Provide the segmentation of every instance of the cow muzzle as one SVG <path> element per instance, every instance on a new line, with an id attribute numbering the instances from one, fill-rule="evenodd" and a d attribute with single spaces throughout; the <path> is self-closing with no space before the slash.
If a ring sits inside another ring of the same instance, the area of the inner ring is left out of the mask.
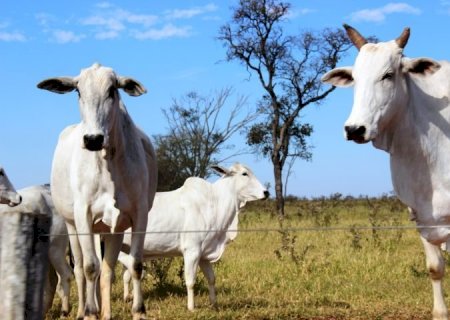
<path id="1" fill-rule="evenodd" d="M 83 138 L 84 145 L 87 150 L 92 151 L 100 151 L 104 146 L 104 135 L 100 134 L 90 135 L 86 134 Z"/>
<path id="2" fill-rule="evenodd" d="M 346 139 L 349 140 L 353 141 L 357 143 L 366 143 L 370 141 L 365 138 L 366 131 L 366 127 L 364 126 L 355 126 L 351 125 L 353 126 L 345 126 Z"/>
<path id="3" fill-rule="evenodd" d="M 7 204 L 11 207 L 14 207 L 18 205 L 22 202 L 22 196 L 18 194 L 13 198 L 15 199 L 11 199 L 9 203 Z"/>

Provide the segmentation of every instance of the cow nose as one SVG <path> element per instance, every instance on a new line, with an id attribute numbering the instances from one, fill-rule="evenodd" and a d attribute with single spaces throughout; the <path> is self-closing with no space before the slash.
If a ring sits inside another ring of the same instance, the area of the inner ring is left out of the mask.
<path id="1" fill-rule="evenodd" d="M 270 195 L 269 191 L 265 190 L 267 191 L 264 191 L 264 199 L 267 199 Z"/>
<path id="2" fill-rule="evenodd" d="M 361 141 L 365 140 L 364 139 L 364 135 L 366 131 L 366 130 L 365 126 L 345 126 L 345 130 L 346 134 L 348 140 Z"/>
<path id="3" fill-rule="evenodd" d="M 16 199 L 15 200 L 10 202 L 8 205 L 11 207 L 13 207 L 19 205 L 22 201 L 22 197 L 21 195 L 17 195 Z"/>
<path id="4" fill-rule="evenodd" d="M 99 151 L 103 148 L 104 136 L 101 134 L 98 134 L 94 135 L 84 135 L 83 140 L 84 142 L 84 146 L 90 151 Z"/>

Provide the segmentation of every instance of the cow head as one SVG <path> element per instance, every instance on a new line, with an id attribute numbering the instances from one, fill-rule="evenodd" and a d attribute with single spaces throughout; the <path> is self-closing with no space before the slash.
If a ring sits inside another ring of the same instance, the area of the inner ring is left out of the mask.
<path id="1" fill-rule="evenodd" d="M 12 207 L 20 204 L 22 200 L 22 197 L 18 194 L 13 186 L 9 180 L 4 170 L 0 165 L 0 204 L 7 204 Z"/>
<path id="2" fill-rule="evenodd" d="M 407 77 L 423 77 L 428 76 L 440 68 L 439 63 L 427 58 L 408 59 L 403 56 L 403 50 L 407 43 L 410 33 L 410 28 L 405 28 L 402 34 L 396 39 L 388 42 L 370 43 L 353 28 L 344 24 L 348 36 L 359 52 L 353 67 L 335 68 L 324 75 L 321 81 L 340 87 L 346 87 L 354 85 L 354 102 L 351 113 L 345 124 L 345 135 L 348 140 L 352 140 L 358 143 L 365 143 L 375 139 L 393 120 L 398 112 L 408 103 L 408 94 Z"/>
<path id="3" fill-rule="evenodd" d="M 221 174 L 223 179 L 232 179 L 240 204 L 240 207 L 243 207 L 247 201 L 252 201 L 260 199 L 266 199 L 270 196 L 268 191 L 255 176 L 251 170 L 242 164 L 237 163 L 227 169 L 217 165 L 210 167 L 218 173 Z"/>
<path id="4" fill-rule="evenodd" d="M 76 90 L 78 93 L 80 111 L 84 130 L 83 137 L 82 146 L 88 150 L 93 151 L 98 151 L 108 146 L 111 131 L 114 124 L 116 115 L 121 107 L 121 100 L 117 89 L 122 89 L 128 94 L 132 96 L 139 96 L 146 92 L 146 89 L 138 82 L 132 78 L 117 76 L 111 68 L 105 67 L 98 64 L 95 64 L 90 67 L 82 70 L 79 76 L 73 77 L 60 77 L 47 79 L 41 82 L 37 86 L 41 89 L 45 89 L 57 93 L 66 93 Z"/>

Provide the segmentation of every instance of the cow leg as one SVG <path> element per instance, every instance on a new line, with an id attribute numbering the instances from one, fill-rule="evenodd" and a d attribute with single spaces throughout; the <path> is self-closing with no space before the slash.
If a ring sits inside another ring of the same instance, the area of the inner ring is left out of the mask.
<path id="1" fill-rule="evenodd" d="M 185 281 L 187 289 L 188 300 L 187 307 L 188 305 L 188 310 L 193 311 L 194 309 L 194 289 L 196 274 L 198 267 L 199 263 L 199 259 L 200 253 L 195 250 L 185 250 L 184 255 L 183 253 L 184 259 L 184 271 Z"/>
<path id="2" fill-rule="evenodd" d="M 129 255 L 123 252 L 120 252 L 119 255 L 118 260 L 123 264 L 126 269 L 124 271 L 123 276 L 123 280 L 124 292 L 123 297 L 125 302 L 131 301 L 132 297 L 129 293 L 130 289 L 129 285 L 132 277 L 131 276 L 131 272 L 129 271 L 131 267 L 132 262 Z"/>
<path id="3" fill-rule="evenodd" d="M 203 260 L 201 260 L 199 264 L 200 268 L 208 282 L 209 293 L 209 297 L 211 305 L 215 308 L 217 307 L 216 300 L 215 280 L 215 276 L 214 271 L 212 265 L 209 261 Z"/>
<path id="4" fill-rule="evenodd" d="M 43 301 L 44 307 L 44 316 L 45 316 L 52 306 L 54 298 L 54 293 L 55 293 L 58 281 L 58 278 L 52 264 L 49 264 L 48 269 L 47 276 L 45 280 L 44 297 Z"/>
<path id="5" fill-rule="evenodd" d="M 132 297 L 130 294 L 130 289 L 131 273 L 127 270 L 125 270 L 123 274 L 123 281 L 124 291 L 123 295 L 124 301 L 125 302 L 131 301 Z"/>
<path id="6" fill-rule="evenodd" d="M 62 311 L 61 309 L 62 316 L 68 316 L 69 312 L 70 305 L 69 301 L 70 289 L 70 280 L 72 273 L 70 268 L 66 260 L 65 252 L 67 245 L 67 241 L 63 241 L 60 243 L 55 244 L 60 247 L 54 247 L 50 248 L 49 253 L 49 259 L 51 264 L 55 270 L 58 276 L 58 285 L 57 292 L 62 302 Z"/>
<path id="7" fill-rule="evenodd" d="M 111 319 L 111 290 L 114 274 L 114 270 L 121 247 L 123 240 L 123 234 L 111 234 L 109 235 L 104 235 L 105 250 L 102 264 L 101 269 L 100 281 L 101 293 L 101 317 L 103 320 L 107 320 Z"/>
<path id="8" fill-rule="evenodd" d="M 133 223 L 129 257 L 130 261 L 128 270 L 131 272 L 133 287 L 133 304 L 132 308 L 133 320 L 145 319 L 145 314 L 146 312 L 142 294 L 141 283 L 143 268 L 143 249 L 146 229 L 148 212 L 142 212 L 142 209 L 137 215 L 137 219 Z"/>
<path id="9" fill-rule="evenodd" d="M 74 214 L 76 230 L 79 234 L 78 237 L 83 259 L 83 265 L 84 275 L 86 279 L 86 301 L 84 315 L 85 320 L 94 319 L 98 319 L 98 306 L 96 302 L 96 285 L 100 272 L 100 266 L 99 261 L 96 255 L 93 231 L 92 226 L 88 218 L 89 214 L 87 206 L 75 203 L 74 206 Z"/>
<path id="10" fill-rule="evenodd" d="M 443 292 L 442 287 L 442 278 L 444 277 L 445 269 L 445 263 L 440 247 L 429 243 L 426 239 L 421 236 L 421 239 L 424 246 L 426 257 L 426 264 L 428 269 L 432 284 L 433 292 L 433 320 L 448 320 L 447 308 L 445 304 Z"/>
<path id="11" fill-rule="evenodd" d="M 85 303 L 85 291 L 86 283 L 84 275 L 83 266 L 83 258 L 81 249 L 79 241 L 76 230 L 74 226 L 66 222 L 66 226 L 68 231 L 71 250 L 73 256 L 74 264 L 74 273 L 77 286 L 78 296 L 78 304 L 77 315 L 76 317 L 78 320 L 83 319 L 84 315 Z"/>

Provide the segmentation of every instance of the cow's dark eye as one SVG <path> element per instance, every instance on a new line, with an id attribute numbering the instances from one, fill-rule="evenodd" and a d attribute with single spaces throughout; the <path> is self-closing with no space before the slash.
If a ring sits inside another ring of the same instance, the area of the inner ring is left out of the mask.
<path id="1" fill-rule="evenodd" d="M 0 177 L 4 177 L 5 174 L 3 170 L 0 170 Z"/>
<path id="2" fill-rule="evenodd" d="M 248 174 L 249 173 L 245 172 L 241 174 L 244 176 L 248 176 Z"/>
<path id="3" fill-rule="evenodd" d="M 382 76 L 381 80 L 389 80 L 393 79 L 394 74 L 392 72 L 388 72 L 386 73 Z"/>

